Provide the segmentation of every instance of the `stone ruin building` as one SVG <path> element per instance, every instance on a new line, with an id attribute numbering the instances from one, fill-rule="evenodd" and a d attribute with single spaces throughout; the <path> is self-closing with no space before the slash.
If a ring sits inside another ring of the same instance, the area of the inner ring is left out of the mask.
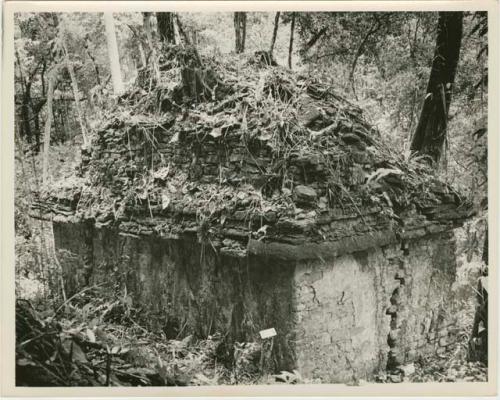
<path id="1" fill-rule="evenodd" d="M 51 221 L 68 295 L 87 285 L 113 279 L 125 286 L 137 307 L 142 307 L 147 320 L 173 338 L 193 333 L 201 338 L 218 331 L 229 341 L 273 341 L 271 370 L 297 370 L 305 377 L 331 383 L 369 380 L 382 371 L 390 371 L 432 352 L 439 352 L 453 341 L 454 321 L 450 308 L 456 265 L 453 229 L 470 215 L 470 209 L 452 189 L 437 179 L 423 159 L 405 158 L 383 141 L 380 133 L 364 120 L 360 109 L 339 96 L 319 80 L 277 67 L 266 67 L 239 61 L 209 64 L 212 72 L 199 68 L 163 67 L 160 82 L 148 77 L 121 98 L 94 135 L 90 149 L 82 149 L 82 159 L 74 175 L 41 192 L 34 215 Z M 271 339 L 260 339 L 259 331 L 273 327 L 277 334 Z"/>

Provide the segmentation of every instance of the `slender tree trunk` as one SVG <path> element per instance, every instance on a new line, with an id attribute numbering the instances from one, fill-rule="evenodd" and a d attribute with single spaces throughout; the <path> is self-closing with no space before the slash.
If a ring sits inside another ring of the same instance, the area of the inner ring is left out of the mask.
<path id="1" fill-rule="evenodd" d="M 317 32 L 316 32 L 306 44 L 303 53 L 305 54 L 312 48 L 323 35 L 325 35 L 328 29 L 325 27 L 324 27 Z"/>
<path id="2" fill-rule="evenodd" d="M 15 148 L 17 151 L 22 173 L 23 179 L 21 180 L 24 187 L 24 194 L 27 198 L 30 205 L 33 203 L 32 199 L 32 195 L 33 191 L 31 187 L 31 183 L 30 179 L 28 179 L 26 171 L 25 162 L 24 164 L 25 150 L 23 145 L 23 141 L 20 136 L 19 125 L 19 121 L 17 129 L 14 129 L 14 138 Z M 32 232 L 31 222 L 29 225 L 29 231 Z M 32 172 L 36 175 L 36 171 Z"/>
<path id="3" fill-rule="evenodd" d="M 241 48 L 243 53 L 245 51 L 246 39 L 246 35 L 247 19 L 247 15 L 246 13 L 242 13 L 242 27 Z"/>
<path id="4" fill-rule="evenodd" d="M 108 53 L 112 78 L 114 93 L 115 95 L 119 95 L 123 92 L 124 88 L 122 79 L 118 49 L 116 37 L 114 21 L 113 14 L 110 12 L 105 12 L 104 15 L 105 22 Z"/>
<path id="5" fill-rule="evenodd" d="M 22 130 L 22 135 L 30 144 L 32 141 L 32 135 L 30 121 L 30 114 L 29 109 L 30 95 L 29 91 L 26 91 L 23 96 L 21 108 Z"/>
<path id="6" fill-rule="evenodd" d="M 354 95 L 357 100 L 357 96 L 355 88 L 354 75 L 358 60 L 364 50 L 364 48 L 370 36 L 374 34 L 381 26 L 379 19 L 373 23 L 373 24 L 360 43 L 356 52 L 352 63 L 350 72 L 349 77 L 349 82 L 351 83 L 351 87 Z"/>
<path id="7" fill-rule="evenodd" d="M 40 75 L 40 77 L 42 88 L 42 97 L 45 97 L 45 74 L 47 65 L 45 59 L 44 60 L 42 68 Z"/>
<path id="8" fill-rule="evenodd" d="M 146 35 L 150 51 L 150 58 L 152 62 L 153 69 L 156 80 L 159 81 L 160 75 L 158 63 L 158 59 L 152 36 L 151 21 L 151 12 L 143 12 L 143 25 Z"/>
<path id="9" fill-rule="evenodd" d="M 425 98 L 418 124 L 409 148 L 414 152 L 429 155 L 436 164 L 440 161 L 442 151 L 446 138 L 446 133 L 448 113 L 451 100 L 452 86 L 454 81 L 459 57 L 463 25 L 463 12 L 439 12 L 436 46 Z"/>
<path id="10" fill-rule="evenodd" d="M 147 64 L 146 57 L 142 43 L 139 42 L 138 44 L 139 50 L 142 66 L 143 67 L 145 67 Z"/>
<path id="11" fill-rule="evenodd" d="M 21 128 L 20 135 L 26 139 L 30 144 L 32 139 L 32 135 L 30 125 L 30 120 L 29 105 L 31 101 L 31 84 L 27 82 L 23 74 L 20 58 L 17 48 L 15 50 L 16 59 L 19 73 L 19 79 L 22 92 L 21 115 Z"/>
<path id="12" fill-rule="evenodd" d="M 178 15 L 175 15 L 174 26 L 174 30 L 175 42 L 181 45 L 183 45 L 183 39 L 180 32 L 178 23 L 179 21 Z"/>
<path id="13" fill-rule="evenodd" d="M 413 34 L 413 38 L 412 40 L 409 34 L 410 58 L 412 61 L 412 66 L 415 74 L 417 74 L 418 64 L 417 66 L 416 54 L 418 39 L 418 33 L 420 21 L 420 16 L 417 15 L 416 23 L 415 26 L 415 30 Z M 418 90 L 418 84 L 415 84 L 412 97 L 410 109 L 410 120 L 408 128 L 409 135 L 410 139 L 416 112 L 415 113 L 415 108 L 417 104 Z"/>
<path id="14" fill-rule="evenodd" d="M 156 14 L 158 30 L 159 35 L 162 42 L 171 44 L 175 44 L 175 38 L 174 17 L 174 13 L 170 12 L 157 12 Z"/>
<path id="15" fill-rule="evenodd" d="M 88 139 L 87 132 L 83 115 L 80 103 L 78 83 L 75 75 L 73 65 L 70 60 L 67 48 L 64 42 L 64 37 L 63 40 L 63 47 L 66 67 L 70 75 L 75 104 L 76 109 L 77 113 L 77 117 L 82 133 L 83 141 L 85 148 L 88 144 Z"/>
<path id="16" fill-rule="evenodd" d="M 482 261 L 487 265 L 489 264 L 488 249 L 489 249 L 488 244 L 488 228 L 487 226 L 485 233 L 485 237 L 483 246 Z"/>
<path id="17" fill-rule="evenodd" d="M 237 54 L 243 53 L 245 49 L 246 31 L 246 18 L 247 20 L 246 12 L 235 12 L 234 15 L 235 39 L 235 50 Z"/>
<path id="18" fill-rule="evenodd" d="M 198 32 L 197 30 L 193 30 L 191 33 L 191 37 L 192 37 L 191 43 L 192 43 L 194 47 L 197 47 L 198 43 Z"/>
<path id="19" fill-rule="evenodd" d="M 37 103 L 33 103 L 32 99 L 30 99 L 30 104 L 33 116 L 34 124 L 35 151 L 38 153 L 41 147 L 41 140 L 40 119 L 40 112 L 46 102 L 46 99 L 40 99 Z"/>
<path id="20" fill-rule="evenodd" d="M 45 184 L 47 183 L 49 175 L 49 167 L 48 163 L 51 133 L 52 118 L 53 112 L 53 97 L 55 82 L 55 75 L 57 71 L 55 69 L 48 73 L 47 105 L 45 127 L 43 148 L 42 169 L 42 183 Z"/>
<path id="21" fill-rule="evenodd" d="M 187 46 L 191 45 L 190 39 L 189 38 L 185 30 L 184 29 L 183 24 L 180 19 L 179 15 L 175 15 L 176 19 L 179 36 L 184 42 Z"/>
<path id="22" fill-rule="evenodd" d="M 278 29 L 279 25 L 280 12 L 276 12 L 275 16 L 273 33 L 272 38 L 270 49 L 270 51 L 269 51 L 271 58 L 272 56 L 277 36 Z"/>
<path id="23" fill-rule="evenodd" d="M 409 42 L 410 50 L 410 57 L 412 61 L 414 68 L 416 68 L 416 54 L 418 38 L 418 34 L 420 21 L 420 17 L 417 15 L 414 34 L 413 35 L 413 40 Z"/>
<path id="24" fill-rule="evenodd" d="M 34 117 L 35 133 L 35 151 L 38 153 L 40 150 L 40 144 L 41 146 L 40 139 L 40 123 L 39 114 L 40 113 L 36 112 L 33 117 Z"/>
<path id="25" fill-rule="evenodd" d="M 88 46 L 89 41 L 89 37 L 87 35 L 85 38 L 85 42 L 84 46 L 87 53 L 87 54 L 91 60 L 94 67 L 95 72 L 96 76 L 96 80 L 98 85 L 101 85 L 101 82 L 99 68 L 94 56 L 92 54 L 89 48 L 89 44 Z"/>
<path id="26" fill-rule="evenodd" d="M 235 29 L 235 50 L 236 54 L 241 53 L 240 47 L 241 39 L 241 35 L 239 19 L 239 12 L 234 12 L 233 20 Z"/>
<path id="27" fill-rule="evenodd" d="M 288 65 L 289 69 L 292 69 L 292 58 L 293 46 L 294 34 L 295 24 L 296 12 L 292 13 L 291 26 L 290 40 L 289 44 L 288 61 Z"/>
<path id="28" fill-rule="evenodd" d="M 143 15 L 143 27 L 146 34 L 148 45 L 151 54 L 154 50 L 154 45 L 152 36 L 151 19 L 151 13 L 149 12 L 144 12 Z"/>
<path id="29" fill-rule="evenodd" d="M 62 135 L 61 133 L 61 129 L 59 125 L 59 121 L 57 117 L 57 103 L 52 105 L 52 121 L 53 133 L 51 133 L 51 137 L 50 138 L 53 142 L 62 141 L 61 138 L 65 138 L 65 132 L 63 131 Z"/>

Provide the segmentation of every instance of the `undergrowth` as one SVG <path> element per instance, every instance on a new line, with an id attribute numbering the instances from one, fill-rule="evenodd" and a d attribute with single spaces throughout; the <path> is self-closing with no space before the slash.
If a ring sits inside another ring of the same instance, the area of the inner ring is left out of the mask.
<path id="1" fill-rule="evenodd" d="M 52 307 L 46 307 L 50 303 L 17 299 L 16 304 L 16 385 L 41 386 L 166 386 L 289 383 L 307 383 L 297 371 L 283 371 L 276 375 L 263 371 L 263 364 L 270 355 L 261 342 L 235 343 L 230 346 L 224 341 L 224 336 L 217 333 L 202 339 L 190 335 L 170 340 L 161 332 L 154 332 L 137 323 L 132 300 L 125 292 L 115 296 L 116 288 L 103 285 L 98 285 L 85 288 L 65 301 L 52 303 Z"/>

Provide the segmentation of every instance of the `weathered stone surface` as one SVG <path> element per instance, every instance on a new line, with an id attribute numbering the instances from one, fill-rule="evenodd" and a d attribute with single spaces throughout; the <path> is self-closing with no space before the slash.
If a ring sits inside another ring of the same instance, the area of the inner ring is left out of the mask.
<path id="1" fill-rule="evenodd" d="M 402 378 L 401 375 L 397 374 L 392 374 L 387 376 L 390 382 L 395 383 L 400 383 L 402 382 Z"/>
<path id="2" fill-rule="evenodd" d="M 400 243 L 378 245 L 363 251 L 341 252 L 330 258 L 308 256 L 304 258 L 293 255 L 281 258 L 275 253 L 242 254 L 237 240 L 226 239 L 218 257 L 211 247 L 202 246 L 195 235 L 166 240 L 152 237 L 124 236 L 120 230 L 62 223 L 54 225 L 56 244 L 64 271 L 68 294 L 75 292 L 87 279 L 81 272 L 89 273 L 93 282 L 105 281 L 114 270 L 120 276 L 127 276 L 126 284 L 136 304 L 146 307 L 153 316 L 148 320 L 157 325 L 174 317 L 190 332 L 202 335 L 217 331 L 229 331 L 231 340 L 255 340 L 259 330 L 274 327 L 277 331 L 274 356 L 277 370 L 297 368 L 304 377 L 320 377 L 323 382 L 349 382 L 354 378 L 367 380 L 387 365 L 399 366 L 414 360 L 417 354 L 432 352 L 445 343 L 437 334 L 435 342 L 427 343 L 430 332 L 448 332 L 452 329 L 446 320 L 441 320 L 438 311 L 445 306 L 454 276 L 453 246 L 449 235 L 444 234 L 410 243 L 405 263 L 405 284 L 408 288 L 401 300 L 408 311 L 395 310 L 400 326 L 391 330 L 390 317 L 385 314 L 396 285 L 401 283 L 394 278 L 400 270 Z M 87 253 L 91 269 L 74 262 L 75 258 L 64 255 Z M 448 265 L 436 273 L 436 265 Z M 283 254 L 289 253 L 289 248 L 284 247 Z M 213 315 L 205 311 L 218 310 Z M 251 326 L 243 321 L 254 321 Z"/>
<path id="3" fill-rule="evenodd" d="M 401 366 L 398 368 L 405 377 L 409 376 L 415 373 L 415 365 L 412 363 L 411 363 Z"/>
<path id="4" fill-rule="evenodd" d="M 315 202 L 317 198 L 317 192 L 311 187 L 303 185 L 297 185 L 294 189 L 294 194 L 297 204 L 311 204 Z"/>

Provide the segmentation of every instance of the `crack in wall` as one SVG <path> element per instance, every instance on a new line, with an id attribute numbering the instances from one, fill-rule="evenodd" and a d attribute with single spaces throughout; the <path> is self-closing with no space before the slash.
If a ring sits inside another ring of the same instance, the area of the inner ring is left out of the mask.
<path id="1" fill-rule="evenodd" d="M 402 253 L 399 259 L 399 268 L 394 277 L 394 279 L 400 283 L 394 290 L 389 300 L 391 305 L 386 310 L 386 314 L 391 316 L 390 327 L 390 331 L 387 338 L 387 343 L 390 349 L 388 353 L 386 371 L 395 371 L 404 361 L 404 356 L 402 346 L 402 340 L 405 334 L 406 328 L 406 318 L 407 310 L 405 306 L 407 299 L 405 291 L 406 281 L 406 267 L 408 263 L 409 251 L 409 246 L 407 242 L 403 240 L 401 244 L 401 249 Z"/>

